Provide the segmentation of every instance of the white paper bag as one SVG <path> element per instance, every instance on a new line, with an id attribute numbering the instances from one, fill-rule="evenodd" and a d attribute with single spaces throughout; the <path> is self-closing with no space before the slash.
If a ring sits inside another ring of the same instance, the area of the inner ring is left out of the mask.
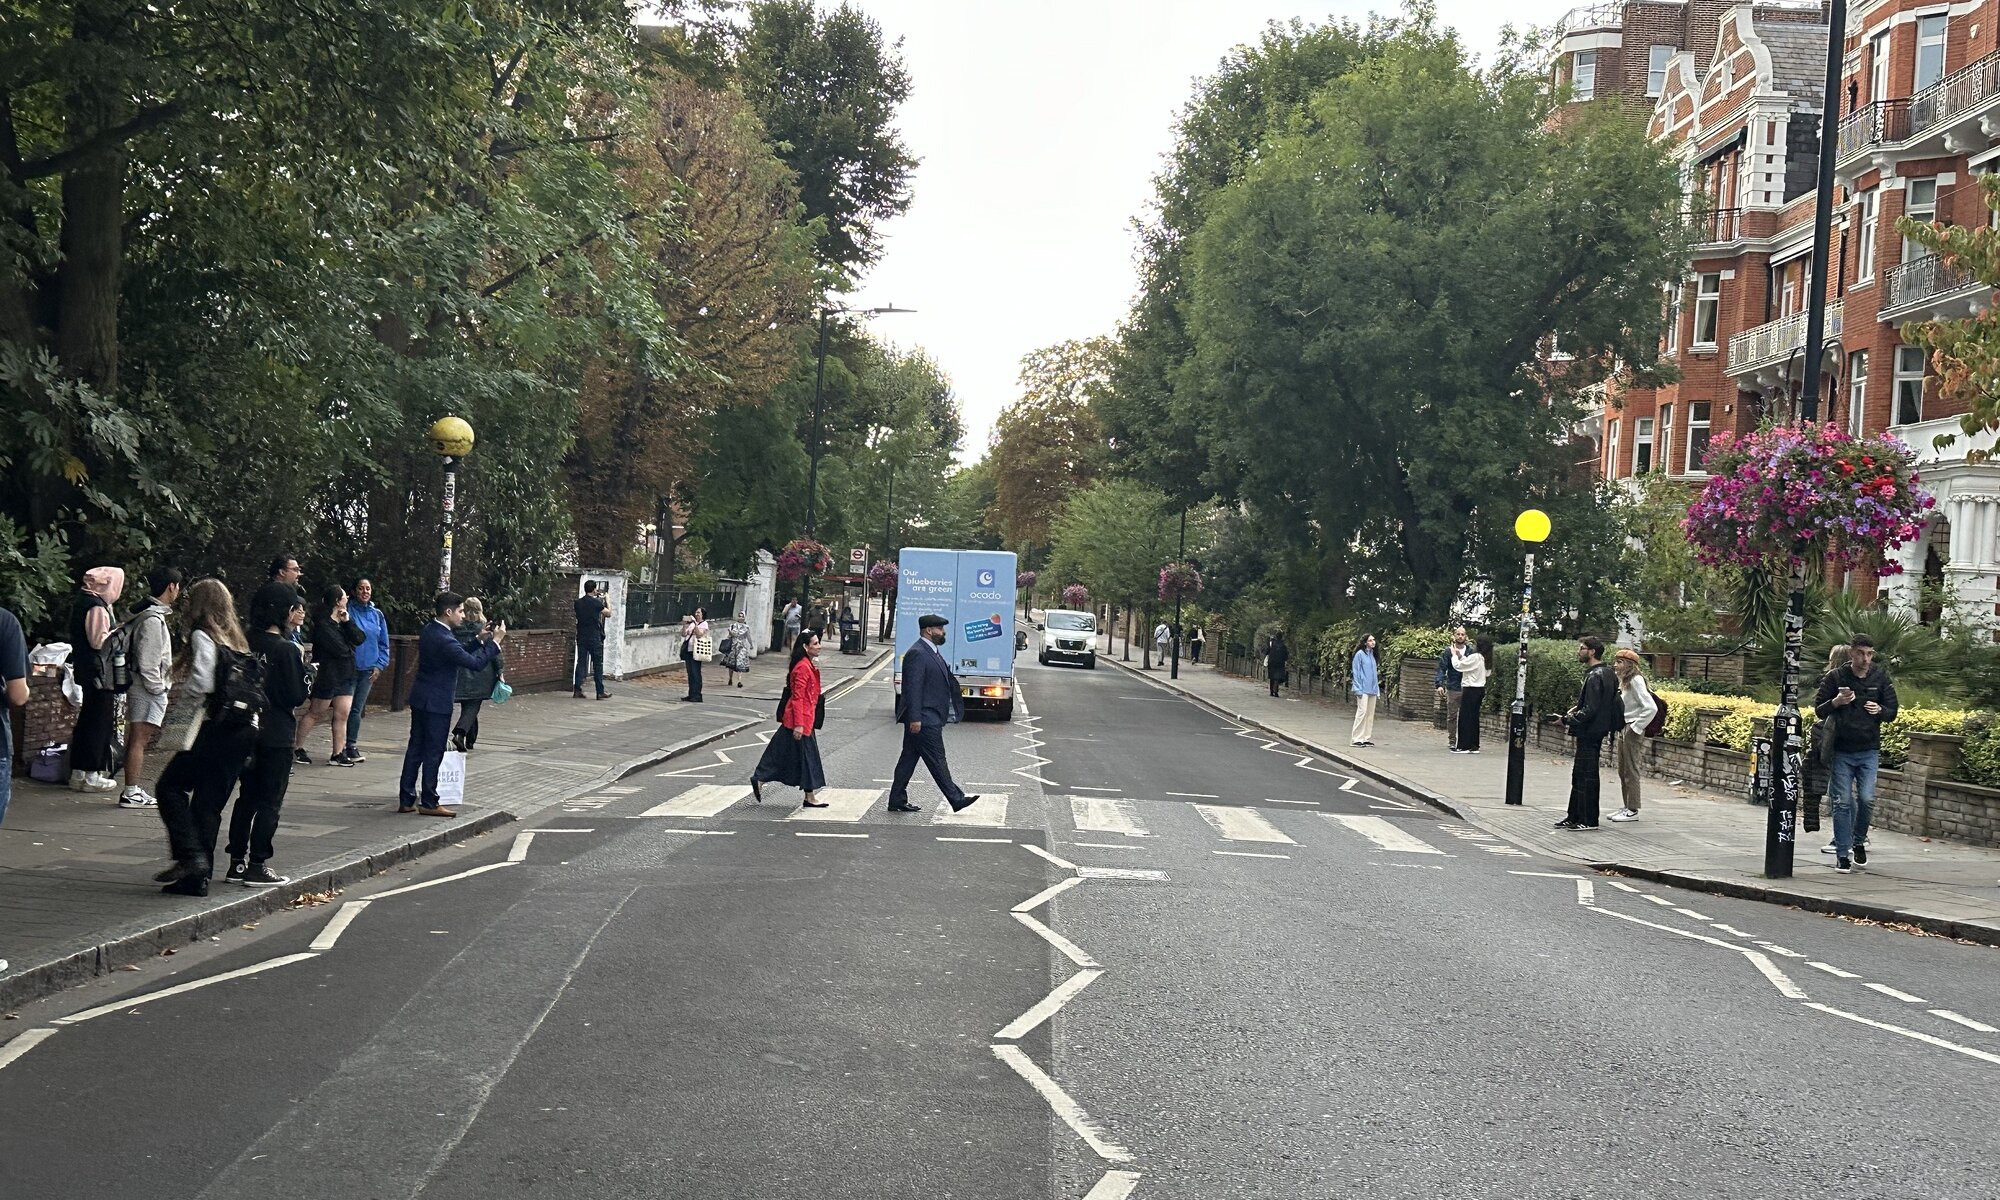
<path id="1" fill-rule="evenodd" d="M 463 803 L 465 788 L 466 755 L 458 751 L 447 751 L 443 756 L 438 777 L 438 806 L 447 808 L 456 807 Z"/>

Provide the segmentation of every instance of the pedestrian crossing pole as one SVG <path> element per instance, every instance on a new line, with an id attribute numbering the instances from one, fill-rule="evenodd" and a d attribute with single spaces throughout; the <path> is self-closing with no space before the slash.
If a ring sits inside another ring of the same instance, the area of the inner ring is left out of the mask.
<path id="1" fill-rule="evenodd" d="M 1525 553 L 1515 698 L 1510 709 L 1505 804 L 1518 806 L 1524 804 L 1525 747 L 1527 738 L 1527 714 L 1525 690 L 1528 672 L 1529 641 L 1532 624 L 1531 608 L 1535 557 L 1532 548 Z M 1551 522 L 1544 512 L 1530 508 L 1518 515 L 1514 528 L 1517 538 L 1530 548 L 1546 541 L 1551 529 Z"/>
<path id="2" fill-rule="evenodd" d="M 1170 679 L 1178 679 L 1183 611 L 1183 596 L 1184 588 L 1177 587 L 1171 659 Z M 1183 564 L 1186 560 L 1186 508 L 1180 516 L 1179 549 L 1177 564 Z"/>
<path id="3" fill-rule="evenodd" d="M 454 526 L 455 522 L 455 486 L 458 463 L 473 447 L 474 434 L 471 426 L 461 418 L 448 415 L 434 423 L 430 431 L 430 437 L 435 451 L 441 456 L 443 469 L 442 512 L 442 545 L 438 591 L 445 592 L 451 589 Z"/>

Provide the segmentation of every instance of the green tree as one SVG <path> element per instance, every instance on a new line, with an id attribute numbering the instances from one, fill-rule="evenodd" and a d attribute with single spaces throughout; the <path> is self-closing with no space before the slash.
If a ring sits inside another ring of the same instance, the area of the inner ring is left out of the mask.
<path id="1" fill-rule="evenodd" d="M 995 499 L 987 520 L 1008 547 L 1031 563 L 1040 561 L 1050 543 L 1052 524 L 1070 497 L 1097 476 L 1103 457 L 1103 440 L 1095 409 L 1106 388 L 1112 344 L 1106 338 L 1066 341 L 1024 356 L 1020 376 L 1022 396 L 997 416 L 989 456 L 995 479 Z"/>
<path id="2" fill-rule="evenodd" d="M 1730 582 L 1725 572 L 1700 564 L 1680 525 L 1700 489 L 1654 473 L 1637 477 L 1630 489 L 1617 492 L 1612 504 L 1622 533 L 1636 552 L 1624 556 L 1630 571 L 1617 584 L 1621 606 L 1637 617 L 1647 645 L 1654 649 L 1693 649 L 1708 643 L 1721 631 L 1723 609 L 1728 603 Z"/>

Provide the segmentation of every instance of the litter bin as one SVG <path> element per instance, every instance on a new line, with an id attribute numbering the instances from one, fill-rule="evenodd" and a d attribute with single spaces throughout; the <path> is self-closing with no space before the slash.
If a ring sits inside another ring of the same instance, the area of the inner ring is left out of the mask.
<path id="1" fill-rule="evenodd" d="M 840 645 L 842 654 L 857 655 L 865 653 L 864 637 L 862 631 L 856 628 L 842 629 Z"/>

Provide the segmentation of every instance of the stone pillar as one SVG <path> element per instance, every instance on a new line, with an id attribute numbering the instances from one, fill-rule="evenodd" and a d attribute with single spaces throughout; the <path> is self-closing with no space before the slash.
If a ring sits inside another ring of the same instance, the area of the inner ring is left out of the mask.
<path id="1" fill-rule="evenodd" d="M 1916 731 L 1911 733 L 1908 761 L 1901 771 L 1897 798 L 1902 809 L 1902 831 L 1919 836 L 1937 836 L 1932 827 L 1930 807 L 1930 789 L 1934 780 L 1940 782 L 1953 778 L 1966 737 L 1959 735 Z M 1890 773 L 1884 771 L 1879 778 L 1884 784 L 1889 781 Z M 1878 805 L 1880 793 L 1886 789 L 1878 785 Z"/>

